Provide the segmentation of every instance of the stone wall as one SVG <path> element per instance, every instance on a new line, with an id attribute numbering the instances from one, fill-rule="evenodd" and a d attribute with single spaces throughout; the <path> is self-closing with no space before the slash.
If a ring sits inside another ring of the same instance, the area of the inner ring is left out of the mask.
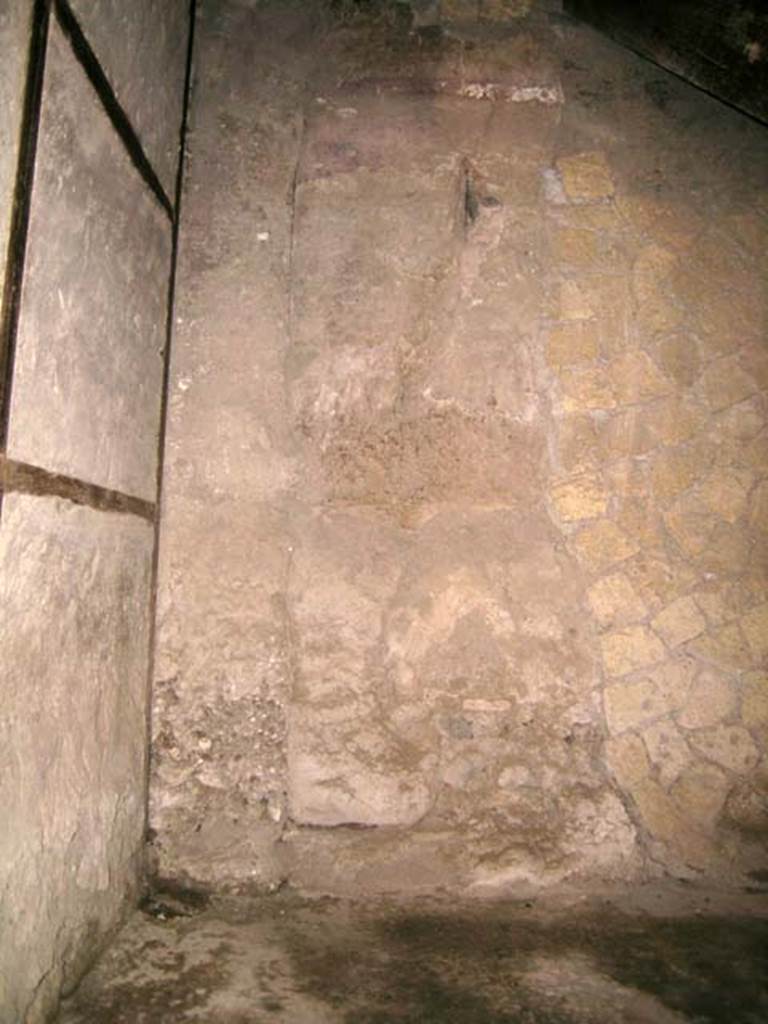
<path id="1" fill-rule="evenodd" d="M 3 255 L 9 254 L 0 345 L 5 381 L 0 419 L 0 646 L 3 669 L 0 731 L 0 1022 L 33 1024 L 46 1020 L 138 894 L 145 831 L 147 742 L 146 714 L 161 401 L 173 235 L 171 204 L 180 137 L 188 21 L 187 2 L 131 4 L 133 36 L 126 32 L 116 4 L 4 4 L 0 19 L 2 37 L 0 199 Z M 163 188 L 152 187 L 152 160 Z"/>
<path id="2" fill-rule="evenodd" d="M 151 818 L 159 874 L 210 884 L 298 884 L 335 890 L 550 883 L 564 878 L 672 872 L 735 879 L 759 868 L 765 829 L 765 400 L 765 140 L 757 126 L 563 19 L 526 4 L 392 5 L 374 13 L 337 3 L 335 23 L 296 5 L 204 4 L 198 58 L 199 80 L 180 254 L 181 287 L 172 371 L 160 579 Z"/>

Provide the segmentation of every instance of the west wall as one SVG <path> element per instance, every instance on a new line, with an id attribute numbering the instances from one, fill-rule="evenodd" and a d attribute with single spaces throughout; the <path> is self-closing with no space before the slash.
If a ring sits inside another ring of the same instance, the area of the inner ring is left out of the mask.
<path id="1" fill-rule="evenodd" d="M 342 3 L 328 21 L 297 5 L 233 3 L 203 3 L 196 102 L 179 261 L 181 284 L 172 371 L 160 571 L 151 818 L 159 873 L 207 884 L 294 883 L 339 890 L 539 885 L 582 876 L 638 877 L 662 871 L 740 881 L 764 867 L 766 768 L 765 318 L 766 140 L 759 126 L 537 4 L 467 3 L 416 6 L 419 23 L 398 3 L 367 20 Z"/>
<path id="2" fill-rule="evenodd" d="M 5 1024 L 45 1021 L 138 895 L 145 826 L 147 743 L 146 713 L 159 442 L 172 251 L 176 171 L 179 155 L 189 23 L 188 2 L 118 4 L 106 2 L 39 3 L 10 1 L 0 5 L 2 144 L 0 148 L 0 245 L 5 276 L 0 356 L 3 368 L 0 450 L 0 703 L 0 1020 Z"/>

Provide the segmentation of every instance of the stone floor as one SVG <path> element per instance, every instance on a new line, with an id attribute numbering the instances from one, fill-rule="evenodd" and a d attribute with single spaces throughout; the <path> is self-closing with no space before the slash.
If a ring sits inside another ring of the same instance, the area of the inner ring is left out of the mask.
<path id="1" fill-rule="evenodd" d="M 544 898 L 464 902 L 437 897 L 406 903 L 383 900 L 355 904 L 332 898 L 308 900 L 286 891 L 265 899 L 225 898 L 211 900 L 193 893 L 156 894 L 132 920 L 62 1013 L 58 1024 L 268 1024 L 665 1024 L 762 1024 L 768 1017 L 768 900 L 755 892 L 727 895 L 671 883 L 638 888 L 630 893 L 562 891 Z"/>

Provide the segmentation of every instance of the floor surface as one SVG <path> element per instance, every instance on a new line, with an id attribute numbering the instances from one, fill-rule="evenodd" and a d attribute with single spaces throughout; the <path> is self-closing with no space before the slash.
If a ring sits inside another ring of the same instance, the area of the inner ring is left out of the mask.
<path id="1" fill-rule="evenodd" d="M 405 902 L 386 900 L 358 903 L 332 898 L 307 899 L 285 890 L 268 898 L 209 898 L 191 893 L 160 894 L 145 903 L 63 1011 L 59 1024 L 269 1024 L 444 1024 L 671 1024 L 675 1022 L 758 1024 L 768 1019 L 768 901 L 762 893 L 723 894 L 670 883 L 589 895 L 574 889 L 534 899 L 462 902 L 444 896 Z"/>

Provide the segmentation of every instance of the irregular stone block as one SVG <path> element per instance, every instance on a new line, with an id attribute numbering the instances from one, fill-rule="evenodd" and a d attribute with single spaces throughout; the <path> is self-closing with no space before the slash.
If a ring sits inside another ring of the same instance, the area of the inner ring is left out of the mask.
<path id="1" fill-rule="evenodd" d="M 584 475 L 562 483 L 555 486 L 550 493 L 551 502 L 559 518 L 566 522 L 571 522 L 598 517 L 606 513 L 608 498 L 602 481 L 596 476 Z"/>
<path id="2" fill-rule="evenodd" d="M 691 745 L 709 759 L 729 770 L 741 774 L 750 772 L 756 765 L 760 757 L 760 753 L 747 730 L 738 726 L 719 726 L 714 728 L 697 732 L 691 736 Z"/>
<path id="3" fill-rule="evenodd" d="M 613 195 L 614 187 L 610 170 L 604 154 L 600 152 L 586 152 L 558 159 L 557 167 L 562 177 L 565 192 L 570 199 L 578 201 L 590 201 L 607 199 Z"/>
<path id="4" fill-rule="evenodd" d="M 706 629 L 706 623 L 695 602 L 689 597 L 681 598 L 669 605 L 656 615 L 651 624 L 653 628 L 670 647 L 676 647 L 701 634 Z"/>
<path id="5" fill-rule="evenodd" d="M 646 626 L 632 626 L 601 637 L 601 646 L 606 672 L 612 676 L 624 675 L 662 660 L 665 654 L 664 649 L 660 642 Z"/>
<path id="6" fill-rule="evenodd" d="M 637 594 L 626 575 L 622 573 L 615 573 L 597 581 L 587 592 L 590 605 L 601 626 L 622 625 L 644 618 L 647 613 L 646 605 Z"/>
<path id="7" fill-rule="evenodd" d="M 705 670 L 699 674 L 690 689 L 688 698 L 678 718 L 679 723 L 686 728 L 693 729 L 704 728 L 716 725 L 729 717 L 734 711 L 736 704 L 736 698 L 733 685 L 729 678 L 710 670 Z"/>
<path id="8" fill-rule="evenodd" d="M 585 527 L 579 532 L 573 542 L 577 557 L 584 563 L 588 570 L 595 573 L 604 571 L 611 566 L 628 558 L 636 553 L 638 548 L 619 527 L 608 519 Z"/>

